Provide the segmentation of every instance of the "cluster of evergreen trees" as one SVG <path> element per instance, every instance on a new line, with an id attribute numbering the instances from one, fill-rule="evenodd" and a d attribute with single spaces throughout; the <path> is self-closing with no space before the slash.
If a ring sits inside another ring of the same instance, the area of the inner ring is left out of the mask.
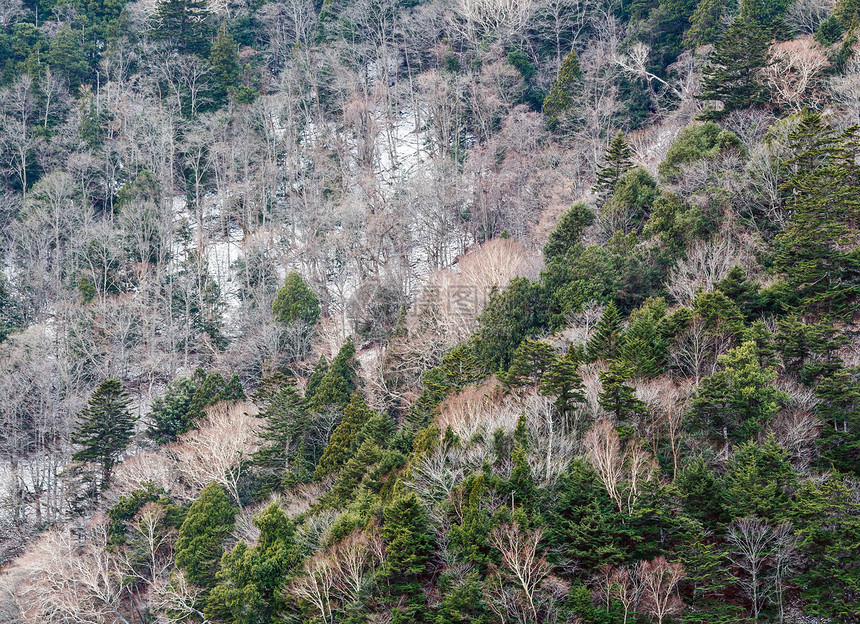
<path id="1" fill-rule="evenodd" d="M 772 278 L 766 288 L 737 265 L 709 289 L 699 289 L 688 305 L 667 304 L 666 269 L 694 240 L 714 235 L 714 225 L 678 226 L 709 220 L 700 209 L 663 190 L 641 170 L 634 169 L 623 135 L 613 139 L 597 177 L 598 214 L 614 205 L 633 210 L 629 228 L 603 247 L 582 243 L 584 229 L 597 227 L 591 207 L 578 203 L 560 218 L 544 249 L 548 267 L 537 281 L 517 279 L 490 300 L 473 339 L 451 351 L 423 377 L 422 394 L 401 418 L 371 409 L 362 396 L 353 342 L 348 339 L 330 363 L 322 357 L 301 390 L 289 368 L 261 381 L 253 399 L 260 407 L 260 449 L 247 460 L 253 468 L 237 502 L 213 483 L 187 508 L 174 505 L 167 491 L 139 489 L 110 511 L 115 548 L 126 548 L 127 528 L 145 504 L 161 506 L 163 528 L 176 530 L 175 565 L 195 587 L 194 612 L 208 620 L 225 622 L 324 621 L 364 622 L 381 615 L 397 622 L 701 622 L 788 621 L 797 614 L 832 622 L 858 622 L 860 564 L 855 546 L 860 517 L 856 494 L 860 450 L 860 370 L 844 357 L 857 295 L 855 232 L 857 163 L 853 131 L 838 133 L 811 112 L 793 117 L 783 185 L 791 219 L 767 243 Z M 99 463 L 105 483 L 134 426 L 120 384 L 109 380 L 94 393 L 75 441 L 84 446 L 75 459 Z M 191 379 L 179 379 L 153 408 L 151 435 L 164 443 L 199 423 L 201 406 L 241 397 L 234 382 L 200 372 Z M 501 382 L 484 411 L 487 420 L 508 401 L 525 401 L 516 428 L 482 429 L 468 440 L 436 424 L 442 402 L 494 374 Z M 238 504 L 249 505 L 309 483 L 322 484 L 324 493 L 308 511 L 290 518 L 276 502 L 260 508 L 257 540 L 228 546 Z M 683 164 L 739 148 L 735 137 L 709 123 L 683 131 L 660 170 L 667 179 L 683 174 Z M 548 398 L 551 433 L 585 451 L 566 455 L 562 472 L 549 479 L 533 462 L 548 430 L 536 428 L 525 402 L 536 395 Z M 317 322 L 319 306 L 299 276 L 292 275 L 275 301 L 274 312 L 284 324 Z M 638 390 L 653 381 L 666 397 L 679 383 L 691 389 L 680 418 L 660 422 L 659 408 Z M 584 339 L 566 345 L 559 333 L 591 299 L 605 304 Z M 637 258 L 640 238 L 651 240 L 650 259 Z M 654 277 L 626 275 L 646 265 Z M 589 400 L 587 386 L 597 379 L 597 397 Z M 472 451 L 481 461 L 461 463 Z"/>
<path id="2" fill-rule="evenodd" d="M 860 622 L 860 365 L 857 358 L 856 310 L 860 293 L 860 175 L 858 131 L 809 109 L 786 116 L 763 78 L 774 44 L 791 38 L 788 1 L 639 0 L 606 8 L 607 21 L 621 20 L 629 30 L 618 54 L 641 43 L 649 50 L 642 67 L 619 75 L 616 126 L 639 127 L 679 92 L 656 93 L 683 52 L 714 46 L 703 69 L 699 119 L 680 131 L 654 175 L 638 165 L 623 132 L 610 134 L 589 195 L 562 213 L 542 249 L 545 264 L 535 279 L 520 277 L 493 292 L 469 339 L 439 356 L 412 389 L 401 379 L 382 379 L 402 390 L 396 402 L 363 385 L 356 342 L 347 337 L 333 358 L 305 361 L 327 307 L 296 271 L 266 303 L 277 326 L 270 369 L 227 375 L 203 369 L 171 381 L 140 424 L 120 379 L 103 380 L 92 393 L 69 440 L 75 448 L 65 472 L 73 514 L 105 510 L 106 550 L 121 571 L 117 605 L 103 610 L 105 621 L 395 623 L 617 623 Z M 90 95 L 102 50 L 120 43 L 133 12 L 125 3 L 35 3 L 0 33 L 4 86 L 29 75 L 44 113 L 40 133 L 49 139 L 60 125 L 51 108 L 51 72 L 58 71 L 82 103 L 74 138 L 95 149 L 114 128 Z M 202 0 L 162 0 L 144 28 L 147 44 L 192 63 L 207 75 L 207 94 L 199 103 L 188 84 L 177 90 L 179 120 L 189 122 L 200 113 L 249 104 L 261 94 L 261 6 L 216 17 Z M 207 410 L 217 403 L 248 401 L 258 407 L 255 451 L 240 457 L 242 478 L 230 493 L 213 481 L 190 501 L 182 501 L 183 474 L 173 490 L 147 483 L 113 498 L 117 467 L 136 439 L 154 454 L 170 454 L 182 437 L 207 424 Z M 541 140 L 564 142 L 586 123 L 582 101 L 589 61 L 570 32 L 550 42 L 545 26 L 468 42 L 480 51 L 500 41 L 505 70 L 515 69 L 523 89 L 511 99 L 542 118 Z M 326 1 L 274 21 L 300 23 L 304 11 L 315 16 L 313 37 L 369 75 L 370 61 L 356 62 L 345 42 L 378 18 L 383 35 L 396 12 L 422 8 L 412 2 L 364 5 Z M 834 76 L 846 69 L 857 45 L 858 2 L 842 0 L 812 29 Z M 100 270 L 64 278 L 84 305 L 135 291 L 113 257 Z M 287 54 L 321 75 L 296 108 L 323 109 L 339 85 L 327 60 L 306 55 L 296 35 Z M 771 214 L 757 210 L 746 175 L 757 157 L 750 146 L 773 153 Z M 26 325 L 27 310 L 0 271 L 0 343 Z M 202 310 L 213 287 L 199 271 L 195 301 L 169 294 L 170 308 L 198 306 L 194 320 L 220 350 L 218 326 Z M 144 172 L 122 183 L 115 207 L 153 198 L 155 182 Z M 8 187 L 23 196 L 43 174 L 31 149 L 21 157 L 19 178 Z M 465 72 L 447 39 L 433 52 L 446 85 Z M 464 169 L 463 146 L 471 140 L 464 124 L 444 148 L 453 169 Z M 382 304 L 400 312 L 396 329 L 366 333 L 409 342 L 408 305 Z M 749 108 L 767 109 L 769 129 L 755 138 Z M 47 10 L 69 17 L 52 32 L 37 26 Z M 340 249 L 317 265 L 332 274 L 343 268 Z M 549 80 L 540 77 L 535 61 L 558 58 Z M 299 511 L 283 501 L 298 492 L 312 492 Z M 98 209 L 114 221 L 112 189 Z M 474 241 L 493 237 L 490 222 L 474 230 Z M 328 176 L 317 171 L 321 196 L 332 193 Z M 401 61 L 429 65 L 428 49 Z M 139 248 L 128 262 L 158 264 Z M 584 20 L 583 35 L 598 37 L 595 20 Z M 129 71 L 144 73 L 150 58 L 143 54 Z M 456 422 L 457 401 L 468 403 L 467 414 Z M 735 264 L 719 256 L 744 247 Z M 460 55 L 479 70 L 483 56 Z M 297 144 L 317 137 L 303 127 Z M 312 167 L 299 156 L 289 166 Z"/>

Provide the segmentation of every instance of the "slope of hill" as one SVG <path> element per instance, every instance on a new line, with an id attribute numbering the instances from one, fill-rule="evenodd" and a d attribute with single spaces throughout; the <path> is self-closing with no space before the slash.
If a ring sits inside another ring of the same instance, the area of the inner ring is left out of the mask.
<path id="1" fill-rule="evenodd" d="M 584 0 L 261 0 L 257 2 L 4 0 L 0 9 L 0 220 L 0 621 L 29 623 L 270 622 L 584 623 L 860 622 L 860 341 L 858 337 L 860 183 L 858 10 L 854 0 L 701 2 Z"/>

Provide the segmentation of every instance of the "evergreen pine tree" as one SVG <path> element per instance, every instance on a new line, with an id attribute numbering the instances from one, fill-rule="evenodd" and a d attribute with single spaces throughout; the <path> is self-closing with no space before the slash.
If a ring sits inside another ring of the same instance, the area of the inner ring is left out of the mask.
<path id="1" fill-rule="evenodd" d="M 425 574 L 433 552 L 433 539 L 425 512 L 414 493 L 410 493 L 398 497 L 385 507 L 383 514 L 382 537 L 386 544 L 386 557 L 383 574 L 388 582 L 392 594 L 406 596 L 409 603 L 407 616 L 414 618 L 408 621 L 419 621 L 423 607 L 423 596 L 420 579 Z"/>
<path id="2" fill-rule="evenodd" d="M 320 313 L 319 300 L 296 271 L 292 271 L 287 276 L 283 285 L 278 291 L 272 305 L 273 314 L 276 320 L 284 326 L 289 326 L 296 322 L 300 321 L 312 326 L 319 320 Z M 213 47 L 213 55 L 217 49 Z"/>
<path id="3" fill-rule="evenodd" d="M 504 290 L 493 294 L 479 317 L 479 327 L 471 344 L 473 352 L 482 366 L 494 372 L 504 370 L 510 365 L 513 352 L 524 338 L 534 335 L 545 322 L 545 304 L 541 284 L 535 283 L 524 277 L 519 277 L 512 280 Z"/>
<path id="4" fill-rule="evenodd" d="M 792 317 L 780 319 L 777 324 L 778 331 L 774 336 L 775 345 L 781 357 L 786 371 L 799 377 L 800 381 L 807 385 L 812 385 L 818 377 L 833 373 L 842 366 L 837 351 L 849 340 L 830 324 L 804 323 Z"/>
<path id="5" fill-rule="evenodd" d="M 689 517 L 708 525 L 725 520 L 727 511 L 724 506 L 723 484 L 714 471 L 709 468 L 701 457 L 698 457 L 684 467 L 677 479 L 676 484 L 681 497 L 684 510 Z"/>
<path id="6" fill-rule="evenodd" d="M 800 483 L 794 497 L 795 503 L 791 518 L 799 539 L 799 547 L 809 561 L 795 579 L 805 601 L 805 612 L 820 620 L 852 624 L 860 622 L 857 606 L 860 601 L 860 567 L 858 563 L 857 537 L 860 533 L 860 506 L 856 498 L 856 487 L 847 480 L 832 478 L 827 480 L 805 479 Z"/>
<path id="7" fill-rule="evenodd" d="M 161 444 L 173 441 L 180 435 L 190 429 L 192 423 L 188 417 L 192 400 L 197 389 L 197 386 L 192 378 L 178 377 L 169 383 L 164 394 L 153 400 L 152 409 L 149 416 L 150 424 L 147 430 L 147 435 L 157 443 Z"/>
<path id="8" fill-rule="evenodd" d="M 733 517 L 755 516 L 773 521 L 781 521 L 791 510 L 791 493 L 797 482 L 796 476 L 788 460 L 788 455 L 770 436 L 761 445 L 755 440 L 749 440 L 737 448 L 728 462 L 724 488 L 725 505 Z"/>
<path id="9" fill-rule="evenodd" d="M 205 611 L 207 620 L 231 622 L 237 624 L 259 624 L 277 621 L 285 606 L 284 586 L 290 572 L 301 560 L 301 553 L 294 541 L 295 526 L 275 501 L 254 518 L 254 525 L 260 530 L 255 545 L 250 547 L 243 541 L 223 556 L 221 569 L 217 574 L 218 583 L 209 594 Z"/>
<path id="10" fill-rule="evenodd" d="M 758 357 L 759 364 L 763 369 L 767 369 L 775 365 L 776 361 L 776 351 L 773 340 L 773 334 L 766 327 L 765 322 L 760 320 L 752 323 L 745 330 L 742 335 L 742 342 L 752 342 L 755 346 Z"/>
<path id="11" fill-rule="evenodd" d="M 460 488 L 464 495 L 465 503 L 462 512 L 462 523 L 451 526 L 450 538 L 453 549 L 464 556 L 467 561 L 478 566 L 483 570 L 488 562 L 490 549 L 488 538 L 490 527 L 490 515 L 483 507 L 481 498 L 486 489 L 485 474 L 473 474 L 466 478 Z"/>
<path id="12" fill-rule="evenodd" d="M 614 361 L 606 370 L 600 373 L 601 391 L 598 396 L 598 402 L 603 409 L 612 414 L 616 425 L 620 425 L 635 420 L 638 415 L 643 414 L 647 411 L 645 404 L 635 396 L 635 388 L 626 384 L 632 375 L 632 369 L 627 365 Z"/>
<path id="13" fill-rule="evenodd" d="M 578 57 L 572 49 L 562 62 L 556 78 L 543 102 L 543 110 L 548 127 L 552 130 L 559 129 L 564 118 L 569 115 L 574 106 L 575 92 L 582 78 L 582 73 Z"/>
<path id="14" fill-rule="evenodd" d="M 566 211 L 562 214 L 553 230 L 549 235 L 546 243 L 543 248 L 544 258 L 548 264 L 556 259 L 563 259 L 567 254 L 579 241 L 585 228 L 591 225 L 594 221 L 594 212 L 583 202 L 576 202 Z"/>
<path id="15" fill-rule="evenodd" d="M 547 370 L 557 362 L 558 358 L 555 348 L 543 341 L 539 340 L 525 339 L 514 353 L 512 364 L 504 378 L 505 384 L 511 386 L 537 385 Z"/>
<path id="16" fill-rule="evenodd" d="M 328 371 L 328 363 L 324 355 L 321 355 L 313 370 L 309 376 L 305 389 L 305 400 L 308 405 L 312 405 L 320 384 Z"/>
<path id="17" fill-rule="evenodd" d="M 87 80 L 90 70 L 87 60 L 89 55 L 85 52 L 79 32 L 75 32 L 68 23 L 63 25 L 57 34 L 52 38 L 50 50 L 46 56 L 45 61 L 54 71 L 62 72 L 68 81 L 71 92 L 77 94 L 78 90 Z"/>
<path id="18" fill-rule="evenodd" d="M 354 360 L 355 352 L 355 347 L 351 337 L 345 341 L 332 361 L 329 367 L 309 401 L 309 406 L 317 410 L 327 406 L 344 407 L 349 403 L 352 394 L 356 388 L 357 377 L 355 369 L 356 364 Z"/>
<path id="19" fill-rule="evenodd" d="M 219 400 L 233 403 L 243 401 L 247 398 L 244 391 L 242 384 L 237 374 L 233 373 L 220 393 Z"/>
<path id="20" fill-rule="evenodd" d="M 860 368 L 842 369 L 835 371 L 821 379 L 816 389 L 816 396 L 821 401 L 817 411 L 822 420 L 822 427 L 817 441 L 820 452 L 819 463 L 823 469 L 834 469 L 844 473 L 860 476 Z"/>
<path id="21" fill-rule="evenodd" d="M 749 280 L 743 268 L 737 265 L 729 271 L 726 277 L 716 283 L 714 287 L 722 292 L 735 303 L 748 322 L 758 318 L 765 309 L 765 301 L 761 294 L 759 285 Z"/>
<path id="22" fill-rule="evenodd" d="M 694 49 L 701 46 L 717 43 L 723 28 L 722 18 L 725 8 L 725 0 L 700 0 L 690 20 L 690 26 L 684 36 L 684 45 Z"/>
<path id="23" fill-rule="evenodd" d="M 733 111 L 764 103 L 766 99 L 764 86 L 756 80 L 758 71 L 769 64 L 768 42 L 769 38 L 768 33 L 756 22 L 749 22 L 738 16 L 732 22 L 717 44 L 703 73 L 703 88 L 699 99 L 723 102 L 722 110 L 708 110 L 699 117 L 705 120 L 721 120 Z"/>
<path id="24" fill-rule="evenodd" d="M 619 311 L 614 302 L 609 302 L 603 314 L 586 346 L 586 353 L 590 360 L 603 359 L 614 359 L 619 356 L 623 340 L 623 322 Z"/>
<path id="25" fill-rule="evenodd" d="M 205 415 L 205 408 L 215 404 L 221 400 L 221 394 L 226 385 L 226 382 L 220 372 L 216 371 L 208 374 L 205 374 L 202 368 L 198 368 L 194 376 L 198 381 L 198 385 L 190 404 L 187 418 L 189 423 L 189 428 L 193 427 L 196 422 L 202 419 Z"/>
<path id="26" fill-rule="evenodd" d="M 619 131 L 611 141 L 605 153 L 602 164 L 598 166 L 595 183 L 592 190 L 597 194 L 601 202 L 605 202 L 614 192 L 616 183 L 624 174 L 633 167 L 632 157 L 633 153 L 626 141 L 623 132 Z"/>
<path id="27" fill-rule="evenodd" d="M 3 343 L 10 334 L 22 325 L 22 320 L 20 312 L 20 306 L 14 297 L 8 281 L 4 273 L 0 270 L 0 343 Z"/>
<path id="28" fill-rule="evenodd" d="M 189 581 L 204 588 L 209 589 L 215 584 L 216 574 L 219 568 L 223 551 L 222 545 L 225 538 L 232 530 L 236 510 L 231 505 L 227 494 L 219 485 L 212 483 L 202 490 L 199 496 L 190 507 L 179 530 L 175 546 L 175 559 L 177 567 L 184 570 Z"/>
<path id="29" fill-rule="evenodd" d="M 150 34 L 154 39 L 167 41 L 175 48 L 184 52 L 201 55 L 205 55 L 209 48 L 209 39 L 212 30 L 209 24 L 210 15 L 205 0 L 162 0 L 157 6 L 155 13 L 155 26 Z"/>
<path id="30" fill-rule="evenodd" d="M 539 390 L 541 394 L 555 397 L 555 408 L 565 423 L 569 423 L 575 406 L 585 401 L 584 387 L 583 380 L 578 371 L 578 364 L 573 349 L 569 349 L 567 353 L 550 366 L 544 375 L 540 378 Z"/>
<path id="31" fill-rule="evenodd" d="M 341 470 L 355 451 L 354 447 L 357 436 L 364 426 L 376 413 L 368 407 L 361 395 L 357 392 L 352 395 L 349 403 L 344 410 L 343 418 L 338 426 L 334 430 L 316 468 L 315 477 L 319 479 Z"/>
<path id="32" fill-rule="evenodd" d="M 851 130 L 842 136 L 836 136 L 833 130 L 823 123 L 819 114 L 805 111 L 796 130 L 790 137 L 795 156 L 786 163 L 796 172 L 781 188 L 791 196 L 788 205 L 791 216 L 789 223 L 776 237 L 776 268 L 785 274 L 788 285 L 797 292 L 805 312 L 822 314 L 829 317 L 843 318 L 852 312 L 860 296 L 860 250 L 849 241 L 860 216 L 860 195 L 856 181 L 860 172 L 855 157 L 856 137 Z"/>
<path id="33" fill-rule="evenodd" d="M 212 97 L 219 103 L 224 103 L 229 93 L 236 89 L 241 73 L 236 41 L 226 28 L 226 26 L 222 26 L 209 52 L 209 59 L 213 81 Z"/>
<path id="34" fill-rule="evenodd" d="M 575 460 L 563 475 L 547 500 L 547 543 L 558 544 L 564 556 L 577 561 L 586 569 L 596 569 L 603 565 L 622 565 L 627 558 L 625 540 L 628 536 L 616 505 L 610 498 L 591 466 L 582 460 Z"/>
<path id="35" fill-rule="evenodd" d="M 324 503 L 334 508 L 347 506 L 354 499 L 356 491 L 364 483 L 373 488 L 373 472 L 370 468 L 382 459 L 383 452 L 375 441 L 367 438 L 338 468 L 337 478 L 331 490 L 324 499 Z"/>
<path id="36" fill-rule="evenodd" d="M 279 484 L 288 476 L 292 474 L 300 475 L 307 472 L 306 458 L 301 456 L 303 438 L 309 427 L 309 417 L 303 400 L 294 386 L 286 384 L 270 399 L 266 410 L 259 415 L 266 421 L 259 431 L 259 436 L 264 442 L 252 457 L 252 460 L 272 482 L 273 487 Z"/>
<path id="37" fill-rule="evenodd" d="M 711 437 L 723 441 L 723 452 L 727 457 L 730 439 L 745 441 L 759 433 L 787 398 L 772 385 L 777 373 L 773 368 L 761 369 L 755 344 L 751 342 L 745 342 L 721 356 L 719 360 L 722 370 L 707 378 L 703 379 L 692 405 L 692 420 Z"/>
<path id="38" fill-rule="evenodd" d="M 620 352 L 621 359 L 632 367 L 632 371 L 634 375 L 645 377 L 656 377 L 664 371 L 668 350 L 668 341 L 666 335 L 666 305 L 662 298 L 652 299 L 647 300 L 642 306 L 631 313 Z"/>
<path id="39" fill-rule="evenodd" d="M 783 40 L 791 37 L 791 29 L 785 24 L 784 17 L 791 4 L 791 0 L 741 0 L 739 14 L 746 22 L 760 24 L 772 39 Z"/>
<path id="40" fill-rule="evenodd" d="M 106 488 L 109 482 L 112 470 L 119 457 L 128 445 L 134 432 L 136 419 L 128 410 L 130 399 L 117 379 L 109 379 L 102 382 L 89 398 L 87 406 L 79 414 L 80 424 L 71 437 L 72 442 L 83 447 L 72 456 L 74 461 L 97 463 L 101 468 L 101 488 Z"/>

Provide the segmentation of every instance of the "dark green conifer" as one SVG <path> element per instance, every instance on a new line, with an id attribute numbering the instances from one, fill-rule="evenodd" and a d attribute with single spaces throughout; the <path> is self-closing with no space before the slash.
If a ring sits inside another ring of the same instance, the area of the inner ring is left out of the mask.
<path id="1" fill-rule="evenodd" d="M 251 459 L 275 484 L 280 482 L 290 474 L 301 474 L 307 472 L 306 458 L 301 456 L 303 438 L 309 427 L 309 416 L 303 400 L 294 386 L 286 383 L 271 399 L 265 411 L 259 415 L 265 422 L 259 430 L 259 436 L 264 442 Z"/>
<path id="2" fill-rule="evenodd" d="M 71 91 L 76 94 L 81 85 L 87 81 L 90 70 L 87 60 L 88 56 L 84 49 L 81 34 L 73 30 L 67 22 L 52 39 L 50 49 L 44 61 L 54 70 L 60 72 L 66 77 Z"/>
<path id="3" fill-rule="evenodd" d="M 634 375 L 645 377 L 656 377 L 664 371 L 668 350 L 668 341 L 666 335 L 666 304 L 662 298 L 651 298 L 630 314 L 628 326 L 624 334 L 624 340 L 620 352 L 621 359 L 632 367 L 632 371 Z"/>
<path id="4" fill-rule="evenodd" d="M 619 131 L 611 141 L 604 155 L 603 162 L 598 167 L 596 174 L 596 179 L 593 190 L 602 202 L 607 200 L 614 192 L 616 183 L 624 174 L 633 167 L 633 153 L 626 141 L 623 132 Z"/>
<path id="5" fill-rule="evenodd" d="M 249 547 L 243 540 L 223 556 L 221 569 L 217 574 L 218 583 L 209 594 L 205 611 L 207 619 L 244 624 L 258 624 L 275 622 L 286 606 L 284 586 L 290 572 L 301 560 L 301 552 L 293 540 L 295 529 L 294 524 L 274 501 L 254 518 L 254 524 L 260 531 L 255 545 Z"/>
<path id="6" fill-rule="evenodd" d="M 339 467 L 337 473 L 337 478 L 330 492 L 326 496 L 323 502 L 334 508 L 346 507 L 351 502 L 360 486 L 364 483 L 371 487 L 375 485 L 373 481 L 374 474 L 370 469 L 382 459 L 383 453 L 376 441 L 372 439 L 366 439 Z"/>
<path id="7" fill-rule="evenodd" d="M 223 551 L 222 545 L 225 538 L 232 529 L 236 510 L 231 504 L 226 493 L 219 485 L 212 483 L 202 490 L 199 496 L 190 507 L 179 530 L 175 546 L 175 559 L 177 566 L 185 572 L 188 581 L 207 589 L 214 586 Z"/>
<path id="8" fill-rule="evenodd" d="M 368 407 L 361 395 L 355 392 L 344 410 L 343 418 L 340 423 L 334 430 L 327 446 L 316 468 L 315 476 L 318 480 L 329 474 L 339 471 L 345 464 L 355 451 L 354 447 L 356 438 L 364 426 L 376 413 Z"/>
<path id="9" fill-rule="evenodd" d="M 776 268 L 785 274 L 788 285 L 796 291 L 804 311 L 834 318 L 844 318 L 853 311 L 860 296 L 860 251 L 848 242 L 860 216 L 860 196 L 856 182 L 859 170 L 855 154 L 857 139 L 852 129 L 840 137 L 823 122 L 819 114 L 803 111 L 797 128 L 790 137 L 794 155 L 787 163 L 796 173 L 780 188 L 788 194 L 791 219 L 788 224 L 776 237 Z"/>
<path id="10" fill-rule="evenodd" d="M 723 440 L 723 452 L 727 457 L 730 440 L 746 441 L 759 433 L 779 409 L 787 397 L 772 385 L 777 375 L 773 368 L 761 368 L 756 347 L 753 342 L 746 342 L 718 357 L 721 368 L 717 373 L 703 380 L 693 401 L 691 413 L 692 421 L 710 437 Z"/>
<path id="11" fill-rule="evenodd" d="M 305 389 L 305 400 L 308 405 L 312 405 L 320 384 L 328 371 L 328 363 L 324 355 L 321 355 L 316 365 L 308 378 L 308 379 Z"/>
<path id="12" fill-rule="evenodd" d="M 613 359 L 619 356 L 624 337 L 623 330 L 623 322 L 619 311 L 614 302 L 609 302 L 603 314 L 586 346 L 586 354 L 591 360 L 602 359 Z"/>
<path id="13" fill-rule="evenodd" d="M 582 73 L 578 57 L 572 49 L 563 61 L 556 78 L 543 102 L 543 110 L 548 127 L 552 130 L 559 129 L 564 118 L 569 115 L 574 107 L 575 97 L 577 88 L 582 78 Z"/>
<path id="14" fill-rule="evenodd" d="M 598 401 L 601 407 L 612 415 L 616 425 L 624 424 L 635 420 L 638 416 L 647 412 L 647 408 L 644 403 L 635 396 L 635 388 L 625 383 L 632 377 L 633 369 L 627 365 L 614 361 L 606 370 L 600 373 L 601 391 L 598 396 Z"/>
<path id="15" fill-rule="evenodd" d="M 583 380 L 578 371 L 578 363 L 573 349 L 569 349 L 567 353 L 550 366 L 544 375 L 540 378 L 539 390 L 542 395 L 555 397 L 555 407 L 565 424 L 570 423 L 570 418 L 576 405 L 585 402 L 584 386 Z"/>
<path id="16" fill-rule="evenodd" d="M 101 489 L 107 488 L 114 465 L 129 444 L 135 428 L 136 419 L 127 408 L 131 400 L 117 379 L 109 379 L 102 382 L 89 398 L 87 406 L 79 413 L 80 423 L 71 437 L 73 443 L 82 446 L 72 457 L 74 461 L 95 463 L 101 467 Z"/>
<path id="17" fill-rule="evenodd" d="M 420 611 L 423 607 L 423 596 L 420 579 L 427 572 L 434 545 L 426 514 L 414 493 L 410 493 L 398 497 L 385 507 L 383 514 L 382 537 L 386 544 L 386 557 L 383 573 L 392 594 L 405 596 L 409 602 L 407 616 L 420 619 Z"/>
<path id="18" fill-rule="evenodd" d="M 179 377 L 169 383 L 164 394 L 153 400 L 152 409 L 149 416 L 150 424 L 147 430 L 147 435 L 157 443 L 161 444 L 173 441 L 181 434 L 189 430 L 192 424 L 188 416 L 192 400 L 197 388 L 195 381 L 191 378 Z"/>
<path id="19" fill-rule="evenodd" d="M 715 284 L 715 289 L 719 290 L 735 303 L 748 321 L 758 318 L 764 310 L 766 304 L 761 294 L 759 284 L 749 280 L 744 269 L 737 265 L 730 270 L 727 276 Z"/>
<path id="20" fill-rule="evenodd" d="M 557 352 L 553 346 L 540 340 L 525 339 L 514 353 L 512 364 L 504 378 L 505 384 L 509 386 L 519 386 L 530 385 L 537 386 L 543 376 L 558 360 Z"/>
<path id="21" fill-rule="evenodd" d="M 175 48 L 183 52 L 204 55 L 208 52 L 212 29 L 209 24 L 210 16 L 205 0 L 163 0 L 157 6 L 155 14 L 155 26 L 150 33 L 154 39 L 167 41 Z"/>
<path id="22" fill-rule="evenodd" d="M 817 441 L 820 452 L 819 463 L 823 469 L 833 469 L 849 474 L 860 475 L 860 368 L 841 368 L 823 377 L 816 388 L 816 396 L 821 401 L 817 411 L 822 420 L 822 427 Z"/>
<path id="23" fill-rule="evenodd" d="M 318 321 L 320 314 L 319 302 L 316 296 L 297 272 L 292 271 L 287 276 L 283 285 L 278 291 L 272 305 L 272 309 L 275 319 L 285 327 L 300 321 L 312 326 Z M 213 47 L 213 54 L 217 51 Z"/>
<path id="24" fill-rule="evenodd" d="M 556 259 L 562 259 L 579 241 L 585 228 L 591 225 L 594 221 L 594 212 L 583 202 L 576 202 L 566 211 L 562 214 L 553 230 L 549 235 L 543 249 L 545 261 L 548 263 Z"/>
<path id="25" fill-rule="evenodd" d="M 312 396 L 308 401 L 311 407 L 318 410 L 328 406 L 344 407 L 349 403 L 352 393 L 356 390 L 357 376 L 355 369 L 356 363 L 354 359 L 355 353 L 355 346 L 350 336 L 340 348 Z"/>
<path id="26" fill-rule="evenodd" d="M 751 22 L 738 15 L 733 21 L 718 42 L 703 73 L 703 88 L 699 99 L 722 102 L 723 106 L 721 110 L 708 110 L 700 116 L 706 120 L 721 120 L 733 111 L 761 104 L 766 101 L 766 89 L 758 80 L 757 75 L 760 70 L 770 64 L 768 51 L 769 35 L 757 22 Z"/>
<path id="27" fill-rule="evenodd" d="M 805 384 L 812 385 L 819 376 L 831 374 L 842 366 L 837 352 L 849 339 L 832 325 L 815 323 L 803 323 L 798 318 L 781 318 L 777 323 L 777 331 L 774 337 L 775 345 L 780 354 L 786 371 L 797 376 Z"/>
<path id="28" fill-rule="evenodd" d="M 804 611 L 825 621 L 842 622 L 848 624 L 857 624 L 860 620 L 856 606 L 860 600 L 860 566 L 858 566 L 857 537 L 860 533 L 860 506 L 856 498 L 856 487 L 847 479 L 832 478 L 824 481 L 805 479 L 800 483 L 794 496 L 795 501 L 792 522 L 799 540 L 799 547 L 809 561 L 795 579 L 805 601 Z"/>
<path id="29" fill-rule="evenodd" d="M 788 460 L 787 453 L 770 437 L 761 444 L 754 440 L 749 440 L 736 449 L 728 462 L 724 490 L 726 508 L 733 517 L 744 517 L 753 516 L 777 522 L 790 512 L 791 503 L 790 496 L 797 482 L 797 478 Z"/>
<path id="30" fill-rule="evenodd" d="M 228 94 L 236 89 L 241 73 L 236 42 L 225 26 L 221 26 L 209 53 L 209 59 L 213 81 L 212 97 L 217 101 L 223 103 L 226 99 Z"/>
<path id="31" fill-rule="evenodd" d="M 690 26 L 684 36 L 684 45 L 691 48 L 717 43 L 724 27 L 722 19 L 725 8 L 725 0 L 700 0 L 690 20 Z"/>

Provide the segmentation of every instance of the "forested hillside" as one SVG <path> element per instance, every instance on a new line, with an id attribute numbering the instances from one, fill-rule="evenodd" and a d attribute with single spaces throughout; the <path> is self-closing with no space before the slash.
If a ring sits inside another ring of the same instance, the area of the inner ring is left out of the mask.
<path id="1" fill-rule="evenodd" d="M 860 621 L 860 113 L 860 4 L 855 0 L 55 0 L 0 0 L 0 623 L 616 624 L 855 623 Z"/>

